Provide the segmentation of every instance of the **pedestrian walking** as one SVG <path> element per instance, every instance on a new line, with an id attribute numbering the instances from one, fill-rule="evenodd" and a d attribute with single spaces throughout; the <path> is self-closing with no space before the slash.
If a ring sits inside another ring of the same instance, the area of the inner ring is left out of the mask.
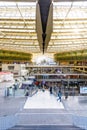
<path id="1" fill-rule="evenodd" d="M 60 90 L 59 89 L 57 101 L 59 100 L 61 103 L 61 100 L 62 94 Z"/>

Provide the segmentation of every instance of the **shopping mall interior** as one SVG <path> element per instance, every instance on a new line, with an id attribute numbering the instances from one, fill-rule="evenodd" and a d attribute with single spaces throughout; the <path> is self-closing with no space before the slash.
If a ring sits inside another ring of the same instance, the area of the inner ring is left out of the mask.
<path id="1" fill-rule="evenodd" d="M 0 130 L 87 130 L 87 0 L 0 0 Z"/>

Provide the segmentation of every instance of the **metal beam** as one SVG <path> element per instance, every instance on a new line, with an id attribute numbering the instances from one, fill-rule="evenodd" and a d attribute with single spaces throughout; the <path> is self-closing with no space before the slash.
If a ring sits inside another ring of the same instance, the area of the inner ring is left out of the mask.
<path id="1" fill-rule="evenodd" d="M 78 38 L 64 38 L 60 39 L 62 38 L 56 39 L 51 39 L 50 42 L 54 42 L 55 41 L 57 42 L 60 41 L 58 42 L 63 41 L 69 41 L 82 40 L 87 40 L 87 37 L 80 38 L 76 37 Z M 10 40 L 21 41 L 29 41 L 27 42 L 32 41 L 30 42 L 34 41 L 37 41 L 37 39 L 33 39 L 27 38 L 28 39 L 23 38 L 19 37 L 21 38 L 10 38 L 12 37 L 8 38 L 4 37 L 5 38 L 0 38 L 0 40 L 5 40 L 3 41 L 7 40 L 5 41 L 12 39 Z"/>

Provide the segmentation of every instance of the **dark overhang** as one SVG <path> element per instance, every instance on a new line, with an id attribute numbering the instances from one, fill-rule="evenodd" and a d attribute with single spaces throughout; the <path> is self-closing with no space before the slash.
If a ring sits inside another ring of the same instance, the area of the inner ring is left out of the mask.
<path id="1" fill-rule="evenodd" d="M 0 0 L 0 1 L 13 2 L 35 2 L 39 0 Z M 53 0 L 53 2 L 76 2 L 83 1 L 81 2 L 86 1 L 87 1 L 87 0 Z"/>

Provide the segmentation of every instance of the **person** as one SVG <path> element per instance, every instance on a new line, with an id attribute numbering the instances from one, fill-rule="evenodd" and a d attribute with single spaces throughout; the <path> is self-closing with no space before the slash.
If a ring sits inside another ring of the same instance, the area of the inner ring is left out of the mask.
<path id="1" fill-rule="evenodd" d="M 52 94 L 52 85 L 50 88 L 50 94 Z"/>
<path id="2" fill-rule="evenodd" d="M 66 90 L 65 95 L 65 99 L 69 98 L 68 97 L 68 92 Z"/>
<path id="3" fill-rule="evenodd" d="M 57 101 L 59 100 L 61 103 L 61 100 L 62 94 L 60 90 L 59 89 Z"/>
<path id="4" fill-rule="evenodd" d="M 29 96 L 29 88 L 28 86 L 25 90 L 25 96 Z"/>

